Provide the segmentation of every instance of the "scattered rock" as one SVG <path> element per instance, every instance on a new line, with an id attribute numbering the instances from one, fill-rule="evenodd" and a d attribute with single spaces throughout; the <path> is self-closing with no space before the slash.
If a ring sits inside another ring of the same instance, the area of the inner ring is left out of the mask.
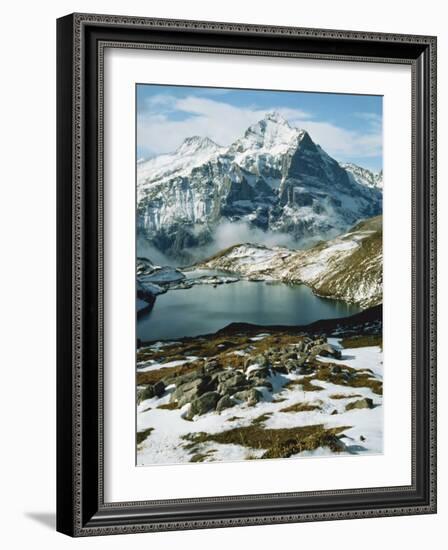
<path id="1" fill-rule="evenodd" d="M 364 398 L 347 404 L 345 408 L 346 412 L 347 411 L 355 409 L 363 409 L 365 408 L 372 409 L 374 406 L 373 400 L 370 398 Z"/>
<path id="2" fill-rule="evenodd" d="M 228 376 L 222 377 L 218 376 L 219 383 L 217 387 L 217 391 L 224 396 L 226 394 L 231 395 L 247 387 L 249 383 L 246 378 L 242 373 L 238 372 L 225 371 L 227 372 L 222 373 Z M 227 375 L 230 372 L 230 376 Z"/>
<path id="3" fill-rule="evenodd" d="M 251 379 L 251 383 L 255 386 L 262 387 L 266 387 L 269 391 L 273 392 L 273 387 L 271 382 L 267 379 L 263 377 L 255 377 Z"/>
<path id="4" fill-rule="evenodd" d="M 262 398 L 262 393 L 254 388 L 251 389 L 240 391 L 234 394 L 234 398 L 240 401 L 244 401 L 250 406 L 252 406 L 259 402 Z"/>
<path id="5" fill-rule="evenodd" d="M 255 377 L 269 377 L 270 373 L 268 368 L 264 367 L 261 367 L 257 365 L 258 366 L 252 366 L 248 368 L 246 372 L 247 374 L 247 378 L 250 380 Z"/>
<path id="6" fill-rule="evenodd" d="M 283 365 L 274 365 L 272 368 L 273 371 L 280 374 L 287 374 L 288 372 L 287 368 Z"/>
<path id="7" fill-rule="evenodd" d="M 178 402 L 178 406 L 181 407 L 185 404 L 197 398 L 212 389 L 212 379 L 208 376 L 194 378 L 193 380 L 192 380 L 176 386 L 176 387 L 170 398 L 171 402 L 176 401 Z"/>
<path id="8" fill-rule="evenodd" d="M 194 371 L 192 372 L 188 372 L 184 374 L 176 376 L 168 376 L 162 379 L 166 385 L 174 384 L 178 387 L 186 383 L 196 379 L 200 376 L 200 373 Z"/>
<path id="9" fill-rule="evenodd" d="M 233 401 L 229 395 L 224 395 L 224 396 L 220 398 L 216 406 L 216 412 L 220 412 L 224 410 L 232 407 L 236 404 L 235 401 Z"/>
<path id="10" fill-rule="evenodd" d="M 221 371 L 221 367 L 219 365 L 217 361 L 213 360 L 208 362 L 204 365 L 203 369 L 205 373 L 210 374 L 214 373 L 219 372 Z"/>
<path id="11" fill-rule="evenodd" d="M 326 357 L 331 357 L 337 359 L 341 359 L 341 351 L 336 348 L 330 344 L 326 343 L 322 343 L 312 347 L 312 355 L 320 355 Z"/>
<path id="12" fill-rule="evenodd" d="M 154 384 L 147 384 L 144 389 L 140 390 L 138 394 L 138 402 L 155 397 L 161 397 L 165 392 L 165 385 L 163 381 L 159 381 Z"/>
<path id="13" fill-rule="evenodd" d="M 285 368 L 286 368 L 288 373 L 295 372 L 298 366 L 296 361 L 290 360 L 286 360 L 284 364 Z"/>
<path id="14" fill-rule="evenodd" d="M 194 416 L 198 415 L 202 415 L 215 409 L 218 402 L 221 397 L 218 392 L 213 391 L 205 393 L 191 402 L 189 410 L 185 416 L 186 419 L 191 420 Z"/>
<path id="15" fill-rule="evenodd" d="M 267 358 L 263 355 L 257 355 L 254 359 L 253 361 L 261 367 L 265 367 L 268 368 L 269 366 L 269 362 Z"/>

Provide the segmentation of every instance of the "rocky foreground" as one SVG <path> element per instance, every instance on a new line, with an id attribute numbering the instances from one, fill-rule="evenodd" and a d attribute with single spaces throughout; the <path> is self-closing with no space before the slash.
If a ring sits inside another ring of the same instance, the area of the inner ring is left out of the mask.
<path id="1" fill-rule="evenodd" d="M 356 453 L 377 453 L 382 451 L 382 365 L 380 312 L 379 308 L 354 316 L 355 320 L 333 321 L 314 325 L 305 330 L 292 327 L 269 327 L 262 331 L 261 327 L 233 325 L 217 334 L 171 342 L 155 342 L 138 349 L 137 382 L 137 456 L 139 464 L 168 463 L 265 458 L 285 458 L 296 456 Z"/>

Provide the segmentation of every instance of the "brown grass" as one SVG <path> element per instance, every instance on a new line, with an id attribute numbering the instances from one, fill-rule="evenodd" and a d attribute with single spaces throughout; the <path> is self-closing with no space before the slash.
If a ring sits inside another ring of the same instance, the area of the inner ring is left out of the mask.
<path id="1" fill-rule="evenodd" d="M 342 339 L 341 344 L 344 348 L 355 348 L 375 346 L 380 346 L 382 350 L 383 343 L 381 334 L 377 335 L 365 335 L 353 336 L 347 337 Z"/>
<path id="2" fill-rule="evenodd" d="M 374 394 L 382 395 L 382 381 L 371 377 L 373 376 L 368 372 L 361 372 L 344 365 L 336 365 L 329 363 L 319 363 L 316 368 L 316 372 L 310 379 L 330 382 L 336 385 L 347 386 L 357 388 L 366 387 L 371 389 Z M 342 372 L 333 372 L 332 368 L 336 366 L 340 367 Z M 346 380 L 346 373 L 350 376 Z"/>
<path id="3" fill-rule="evenodd" d="M 202 432 L 188 434 L 183 438 L 191 442 L 192 446 L 212 441 L 223 444 L 235 444 L 254 449 L 261 449 L 266 450 L 261 458 L 287 458 L 293 455 L 306 450 L 314 450 L 321 446 L 328 447 L 333 451 L 338 453 L 341 449 L 341 443 L 338 435 L 350 427 L 344 426 L 326 429 L 321 425 L 316 425 L 292 428 L 278 429 L 266 429 L 258 425 L 251 425 L 244 427 L 237 428 L 214 434 Z"/>
<path id="4" fill-rule="evenodd" d="M 195 361 L 190 363 L 178 366 L 170 367 L 144 372 L 137 372 L 137 385 L 153 384 L 165 378 L 171 377 L 175 377 L 195 371 L 199 369 L 203 366 L 203 361 Z"/>
<path id="5" fill-rule="evenodd" d="M 292 386 L 301 386 L 304 392 L 305 391 L 319 391 L 324 389 L 324 388 L 316 384 L 312 384 L 311 381 L 315 377 L 302 377 L 302 378 L 290 381 L 291 382 L 286 383 L 284 387 L 288 388 Z"/>
<path id="6" fill-rule="evenodd" d="M 178 406 L 177 402 L 170 402 L 168 403 L 159 405 L 157 408 L 157 409 L 168 410 L 173 410 L 178 408 Z"/>
<path id="7" fill-rule="evenodd" d="M 315 403 L 298 402 L 282 409 L 280 409 L 280 412 L 290 413 L 297 412 L 303 412 L 317 410 L 322 408 L 317 404 Z"/>
<path id="8" fill-rule="evenodd" d="M 252 425 L 262 425 L 269 419 L 272 414 L 273 413 L 266 413 L 257 417 L 252 420 Z"/>
<path id="9" fill-rule="evenodd" d="M 151 433 L 151 432 L 155 429 L 151 427 L 144 430 L 140 432 L 137 432 L 136 436 L 136 440 L 138 446 L 140 444 L 145 440 L 146 440 Z"/>
<path id="10" fill-rule="evenodd" d="M 350 398 L 362 398 L 363 396 L 359 394 L 333 394 L 328 396 L 330 397 L 328 398 L 336 400 Z"/>
<path id="11" fill-rule="evenodd" d="M 204 453 L 196 453 L 190 458 L 190 462 L 203 462 L 213 454 L 216 451 L 212 449 Z"/>

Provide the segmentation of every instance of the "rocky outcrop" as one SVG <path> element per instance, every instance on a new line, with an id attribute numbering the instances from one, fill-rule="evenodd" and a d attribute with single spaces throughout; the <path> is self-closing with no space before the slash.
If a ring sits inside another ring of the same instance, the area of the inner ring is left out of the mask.
<path id="1" fill-rule="evenodd" d="M 293 347 L 283 346 L 270 348 L 261 354 L 248 353 L 241 364 L 241 368 L 235 368 L 212 359 L 207 361 L 199 368 L 187 373 L 174 376 L 170 375 L 154 384 L 147 384 L 140 388 L 137 401 L 164 396 L 169 386 L 174 386 L 170 393 L 169 401 L 174 407 L 181 408 L 189 404 L 184 416 L 185 420 L 192 420 L 196 417 L 214 411 L 218 413 L 243 402 L 248 406 L 254 406 L 263 399 L 263 391 L 274 392 L 273 380 L 279 373 L 308 374 L 314 372 L 316 359 L 319 355 L 340 358 L 340 351 L 321 337 L 312 338 L 303 336 L 296 339 Z"/>
<path id="2" fill-rule="evenodd" d="M 136 287 L 137 309 L 137 315 L 139 316 L 148 312 L 153 308 L 157 296 L 164 293 L 169 289 L 182 283 L 186 277 L 180 270 L 171 267 L 154 265 L 148 258 L 138 257 L 136 267 Z"/>
<path id="3" fill-rule="evenodd" d="M 374 408 L 374 404 L 372 399 L 368 398 L 364 398 L 362 399 L 348 403 L 345 408 L 346 411 L 348 411 L 356 409 L 370 409 Z"/>
<path id="4" fill-rule="evenodd" d="M 154 384 L 148 384 L 138 391 L 137 398 L 137 403 L 154 397 L 161 397 L 165 392 L 165 385 L 163 381 L 159 381 Z"/>

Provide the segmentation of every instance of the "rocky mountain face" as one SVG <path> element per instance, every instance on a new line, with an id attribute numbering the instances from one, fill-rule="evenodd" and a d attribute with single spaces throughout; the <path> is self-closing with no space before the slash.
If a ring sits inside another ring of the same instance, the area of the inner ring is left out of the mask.
<path id="1" fill-rule="evenodd" d="M 252 280 L 271 280 L 306 284 L 318 295 L 358 304 L 364 308 L 375 306 L 382 303 L 382 216 L 377 216 L 359 223 L 348 232 L 330 241 L 322 242 L 307 250 L 292 250 L 282 247 L 268 248 L 263 246 L 250 244 L 240 244 L 229 248 L 203 262 L 197 267 L 226 271 L 238 274 Z"/>
<path id="2" fill-rule="evenodd" d="M 375 173 L 369 170 L 352 163 L 347 163 L 340 166 L 345 169 L 349 175 L 349 177 L 361 185 L 366 186 L 370 188 L 383 189 L 383 174 L 382 169 L 379 173 Z"/>
<path id="3" fill-rule="evenodd" d="M 287 234 L 299 245 L 309 241 L 330 238 L 346 230 L 359 220 L 381 213 L 382 203 L 381 177 L 353 165 L 342 166 L 315 143 L 307 132 L 293 127 L 278 114 L 272 113 L 247 129 L 243 136 L 228 147 L 220 147 L 208 138 L 195 137 L 187 138 L 175 152 L 137 163 L 138 209 L 137 227 L 139 236 L 166 254 L 186 259 L 185 251 L 212 242 L 216 228 L 223 222 L 245 222 L 251 227 L 270 232 Z"/>

